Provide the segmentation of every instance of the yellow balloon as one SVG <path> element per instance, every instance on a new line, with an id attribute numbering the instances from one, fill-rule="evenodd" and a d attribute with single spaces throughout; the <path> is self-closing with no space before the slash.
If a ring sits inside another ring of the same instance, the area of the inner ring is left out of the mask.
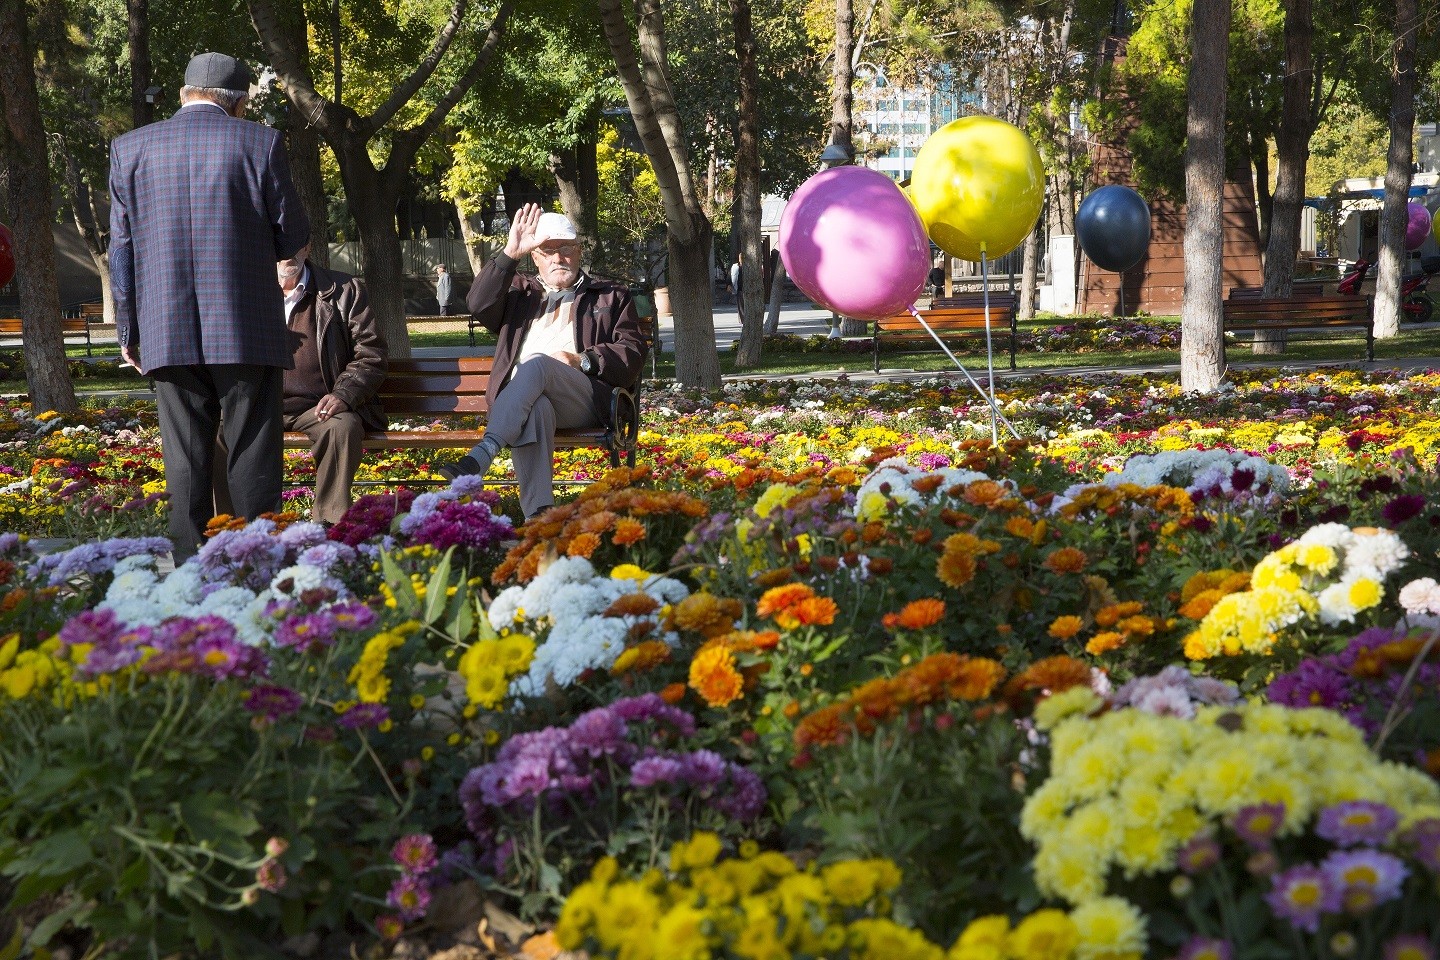
<path id="1" fill-rule="evenodd" d="M 1037 150 L 1018 127 L 989 116 L 970 116 L 953 121 L 931 135 L 917 154 L 909 192 L 931 239 L 946 252 L 963 260 L 980 261 L 982 252 L 992 259 L 1014 250 L 1033 229 L 1042 208 L 1045 184 L 1043 164 Z"/>

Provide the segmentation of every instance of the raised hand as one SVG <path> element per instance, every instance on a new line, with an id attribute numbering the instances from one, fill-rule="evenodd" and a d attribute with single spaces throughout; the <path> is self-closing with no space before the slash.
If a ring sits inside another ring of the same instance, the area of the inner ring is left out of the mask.
<path id="1" fill-rule="evenodd" d="M 539 244 L 536 235 L 536 229 L 543 211 L 538 204 L 530 203 L 522 207 L 513 218 L 504 253 L 512 259 L 518 259 L 534 250 Z"/>

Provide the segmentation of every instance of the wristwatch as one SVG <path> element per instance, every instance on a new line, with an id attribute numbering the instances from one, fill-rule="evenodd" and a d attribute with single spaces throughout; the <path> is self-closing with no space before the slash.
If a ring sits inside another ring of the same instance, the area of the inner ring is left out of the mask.
<path id="1" fill-rule="evenodd" d="M 585 351 L 581 356 L 579 369 L 586 375 L 592 375 L 597 372 L 598 364 L 596 360 L 590 351 Z"/>

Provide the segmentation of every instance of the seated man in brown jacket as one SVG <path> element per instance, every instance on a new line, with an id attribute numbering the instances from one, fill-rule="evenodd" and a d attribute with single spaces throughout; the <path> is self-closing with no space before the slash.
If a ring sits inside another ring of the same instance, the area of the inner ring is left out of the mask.
<path id="1" fill-rule="evenodd" d="M 582 248 L 575 228 L 562 214 L 542 212 L 538 205 L 528 203 L 514 217 L 505 248 L 484 266 L 467 294 L 470 313 L 498 338 L 488 391 L 489 407 L 485 438 L 458 462 L 438 464 L 435 470 L 451 480 L 462 474 L 484 474 L 502 448 L 512 448 L 523 513 L 527 519 L 553 505 L 554 434 L 557 429 L 588 427 L 607 423 L 613 387 L 631 387 L 639 378 L 647 346 L 630 292 L 622 286 L 588 276 L 581 268 Z M 517 274 L 517 260 L 530 253 L 539 276 Z"/>
<path id="2" fill-rule="evenodd" d="M 327 525 L 337 522 L 352 503 L 351 487 L 361 458 L 365 431 L 386 429 L 386 419 L 376 394 L 387 373 L 386 343 L 371 312 L 363 283 L 349 274 L 327 270 L 307 261 L 310 249 L 308 245 L 292 259 L 277 263 L 278 278 L 283 293 L 294 366 L 283 374 L 283 429 L 308 435 L 316 468 L 313 519 Z M 229 491 L 217 482 L 215 496 L 217 513 L 229 513 Z"/>

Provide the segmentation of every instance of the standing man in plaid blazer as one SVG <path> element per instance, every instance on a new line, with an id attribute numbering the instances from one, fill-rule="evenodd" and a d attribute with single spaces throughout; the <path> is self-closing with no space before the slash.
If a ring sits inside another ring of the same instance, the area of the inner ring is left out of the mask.
<path id="1" fill-rule="evenodd" d="M 179 562 L 197 552 L 208 520 L 213 516 L 212 475 L 217 428 L 222 422 L 229 460 L 223 465 L 237 512 L 248 518 L 279 508 L 283 451 L 282 374 L 293 366 L 282 296 L 275 280 L 276 262 L 292 258 L 309 241 L 309 224 L 292 181 L 281 135 L 275 129 L 243 119 L 253 78 L 247 65 L 221 53 L 203 53 L 189 61 L 180 95 L 182 107 L 173 117 L 117 137 L 111 147 L 111 275 L 122 360 L 155 379 L 175 559 Z"/>

